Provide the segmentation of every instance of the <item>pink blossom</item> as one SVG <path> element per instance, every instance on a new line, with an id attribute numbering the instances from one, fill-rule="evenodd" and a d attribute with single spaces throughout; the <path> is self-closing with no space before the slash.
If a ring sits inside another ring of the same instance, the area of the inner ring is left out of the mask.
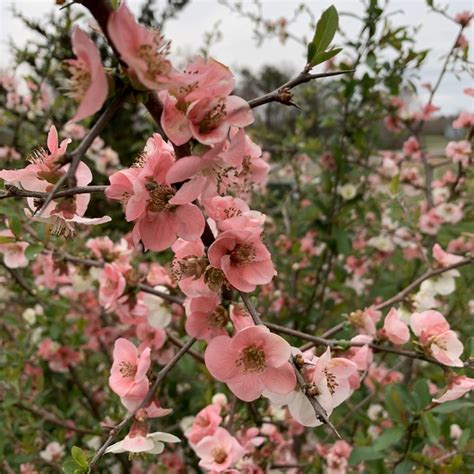
<path id="1" fill-rule="evenodd" d="M 220 305 L 220 298 L 214 295 L 197 297 L 188 299 L 185 304 L 187 316 L 185 328 L 188 335 L 208 342 L 216 336 L 227 335 L 226 326 L 229 320 L 228 312 L 224 307 Z"/>
<path id="2" fill-rule="evenodd" d="M 196 444 L 207 436 L 213 435 L 222 421 L 222 417 L 220 416 L 221 408 L 218 404 L 212 404 L 199 411 L 193 421 L 192 425 L 185 433 L 185 435 L 191 444 Z"/>
<path id="3" fill-rule="evenodd" d="M 412 330 L 419 339 L 426 353 L 445 365 L 456 367 L 462 367 L 463 363 L 459 357 L 463 351 L 463 346 L 454 331 L 450 330 L 450 326 L 442 314 L 434 310 L 429 310 L 419 313 L 413 313 L 411 317 L 410 324 Z"/>
<path id="4" fill-rule="evenodd" d="M 464 166 L 468 165 L 470 155 L 472 150 L 471 145 L 467 140 L 456 141 L 452 141 L 448 143 L 445 150 L 447 157 L 451 158 L 455 163 L 460 163 Z"/>
<path id="5" fill-rule="evenodd" d="M 474 389 L 474 379 L 466 376 L 453 376 L 450 381 L 447 388 L 443 394 L 437 398 L 433 398 L 433 402 L 438 403 L 443 403 L 449 401 L 455 400 L 463 396 L 468 392 Z"/>
<path id="6" fill-rule="evenodd" d="M 456 264 L 463 260 L 462 256 L 452 254 L 444 251 L 437 242 L 433 247 L 432 251 L 433 257 L 436 261 L 441 267 L 448 267 Z"/>
<path id="7" fill-rule="evenodd" d="M 468 128 L 474 125 L 474 114 L 468 113 L 470 112 L 466 112 L 462 111 L 456 120 L 453 121 L 452 126 L 453 128 L 457 129 Z"/>
<path id="8" fill-rule="evenodd" d="M 182 145 L 193 137 L 201 143 L 211 145 L 221 142 L 225 139 L 231 126 L 242 128 L 253 123 L 254 118 L 248 103 L 243 99 L 237 96 L 213 96 L 201 99 L 191 103 L 184 114 L 177 109 L 178 103 L 176 98 L 164 90 L 159 95 L 164 107 L 161 124 L 165 132 L 176 145 Z"/>
<path id="9" fill-rule="evenodd" d="M 73 30 L 72 35 L 72 47 L 77 59 L 70 59 L 65 61 L 71 75 L 71 77 L 68 81 L 68 86 L 69 90 L 68 95 L 80 104 L 74 116 L 70 121 L 75 122 L 79 121 L 94 114 L 101 109 L 108 95 L 108 80 L 101 62 L 100 55 L 95 45 L 89 37 L 83 30 L 76 26 Z"/>
<path id="10" fill-rule="evenodd" d="M 454 18 L 456 22 L 465 27 L 468 26 L 472 17 L 472 13 L 468 10 L 466 10 L 456 14 Z"/>
<path id="11" fill-rule="evenodd" d="M 275 269 L 271 260 L 271 254 L 262 242 L 258 231 L 238 230 L 229 230 L 220 234 L 215 241 L 210 247 L 208 253 L 209 262 L 215 268 L 222 270 L 230 284 L 240 291 L 249 292 L 254 291 L 257 285 L 263 285 L 269 283 L 272 279 L 275 273 Z"/>
<path id="12" fill-rule="evenodd" d="M 409 341 L 410 337 L 408 325 L 401 319 L 396 309 L 392 308 L 389 312 L 385 318 L 384 323 L 383 330 L 383 334 L 388 340 L 394 344 L 398 345 L 402 345 Z"/>
<path id="13" fill-rule="evenodd" d="M 422 232 L 429 235 L 435 235 L 437 234 L 442 223 L 442 220 L 437 213 L 435 209 L 431 209 L 430 211 L 425 213 L 420 216 L 419 221 L 419 227 Z"/>
<path id="14" fill-rule="evenodd" d="M 168 51 L 168 45 L 158 31 L 152 31 L 139 24 L 123 1 L 119 8 L 111 13 L 108 21 L 107 30 L 110 37 L 121 58 L 128 66 L 128 73 L 132 80 L 137 81 L 146 89 L 159 90 L 167 87 L 171 81 L 170 76 L 172 69 L 171 64 L 166 58 Z"/>
<path id="15" fill-rule="evenodd" d="M 225 471 L 236 463 L 245 454 L 245 450 L 237 440 L 228 431 L 223 428 L 217 428 L 213 434 L 205 437 L 196 445 L 194 449 L 197 455 L 200 459 L 199 466 L 213 471 L 218 473 Z"/>
<path id="16" fill-rule="evenodd" d="M 380 321 L 381 317 L 381 312 L 377 310 L 372 306 L 367 308 L 362 311 L 358 310 L 351 313 L 348 318 L 348 321 L 357 328 L 360 334 L 366 334 L 372 336 L 374 336 L 376 332 L 376 324 Z"/>
<path id="17" fill-rule="evenodd" d="M 126 286 L 126 279 L 124 275 L 124 269 L 116 264 L 105 264 L 100 278 L 99 303 L 108 311 L 116 309 L 120 298 L 124 293 Z"/>
<path id="18" fill-rule="evenodd" d="M 347 357 L 357 365 L 359 371 L 365 372 L 369 367 L 372 363 L 373 359 L 373 352 L 368 344 L 373 341 L 373 337 L 366 335 L 357 335 L 351 339 L 351 342 L 358 343 L 362 343 L 365 345 L 359 346 L 352 346 L 348 352 Z"/>
<path id="19" fill-rule="evenodd" d="M 15 238 L 14 234 L 8 229 L 0 231 L 0 239 L 4 240 L 2 243 L 0 240 L 0 251 L 3 255 L 4 264 L 9 268 L 20 268 L 28 266 L 28 260 L 25 254 L 25 250 L 30 246 L 27 242 L 19 241 Z"/>
<path id="20" fill-rule="evenodd" d="M 110 178 L 111 185 L 106 189 L 106 194 L 109 198 L 122 201 L 125 207 L 125 213 L 127 221 L 134 221 L 133 238 L 136 245 L 141 239 L 145 248 L 156 251 L 160 251 L 170 247 L 176 240 L 178 236 L 186 240 L 193 241 L 200 237 L 204 229 L 204 219 L 198 207 L 193 204 L 185 203 L 178 205 L 169 203 L 177 191 L 166 181 L 166 176 L 175 159 L 172 146 L 164 141 L 159 134 L 154 134 L 147 142 L 144 153 L 136 167 L 114 173 Z"/>
<path id="21" fill-rule="evenodd" d="M 150 348 L 146 349 L 139 355 L 136 347 L 130 342 L 124 338 L 120 338 L 115 341 L 113 355 L 113 363 L 109 380 L 109 384 L 112 390 L 121 397 L 134 396 L 132 395 L 138 392 L 148 391 L 149 382 L 146 374 L 150 366 Z"/>
<path id="22" fill-rule="evenodd" d="M 54 441 L 49 443 L 43 451 L 40 451 L 39 456 L 44 460 L 48 462 L 58 462 L 64 456 L 65 452 L 65 447 L 57 442 Z"/>
<path id="23" fill-rule="evenodd" d="M 28 190 L 46 192 L 51 191 L 56 183 L 67 171 L 70 165 L 62 165 L 58 160 L 63 157 L 71 140 L 66 138 L 59 145 L 57 130 L 52 125 L 48 133 L 47 144 L 49 153 L 41 149 L 34 154 L 31 159 L 32 163 L 23 169 L 17 170 L 0 170 L 0 178 L 4 179 L 6 183 L 22 187 Z M 24 211 L 35 220 L 52 224 L 54 233 L 70 236 L 73 232 L 75 222 L 89 225 L 101 224 L 110 221 L 110 217 L 95 218 L 91 219 L 83 217 L 87 209 L 90 199 L 90 194 L 80 194 L 73 196 L 59 198 L 50 203 L 40 216 L 33 215 L 32 210 L 37 210 L 41 206 L 35 198 L 27 198 L 29 208 Z M 91 182 L 92 174 L 86 163 L 80 162 L 75 177 L 77 186 L 85 186 Z"/>
<path id="24" fill-rule="evenodd" d="M 319 357 L 313 357 L 306 362 L 305 376 L 309 389 L 315 391 L 315 397 L 326 412 L 328 416 L 332 413 L 333 409 L 339 405 L 353 393 L 352 380 L 355 376 L 358 381 L 357 364 L 345 358 L 332 358 L 329 346 L 324 354 Z M 274 405 L 288 405 L 288 409 L 295 420 L 305 426 L 318 426 L 323 423 L 316 417 L 313 408 L 306 395 L 298 388 L 286 394 L 273 393 L 270 389 L 264 392 L 264 396 L 268 397 Z"/>
<path id="25" fill-rule="evenodd" d="M 240 331 L 233 337 L 219 336 L 211 340 L 205 352 L 205 360 L 207 368 L 213 377 L 227 384 L 232 392 L 239 398 L 245 401 L 251 401 L 257 399 L 265 389 L 280 394 L 286 394 L 292 390 L 296 382 L 294 371 L 288 361 L 291 354 L 291 349 L 288 343 L 282 338 L 273 334 L 264 326 L 251 326 Z"/>
<path id="26" fill-rule="evenodd" d="M 403 147 L 403 153 L 407 156 L 409 156 L 417 160 L 421 158 L 421 150 L 420 145 L 416 137 L 413 136 L 404 142 Z"/>

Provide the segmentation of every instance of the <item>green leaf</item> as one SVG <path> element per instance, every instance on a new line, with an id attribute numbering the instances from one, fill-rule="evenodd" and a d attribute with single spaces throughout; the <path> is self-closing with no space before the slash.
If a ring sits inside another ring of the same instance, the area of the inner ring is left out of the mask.
<path id="1" fill-rule="evenodd" d="M 474 403 L 468 401 L 460 400 L 453 400 L 455 401 L 450 401 L 443 403 L 436 407 L 431 410 L 432 413 L 446 414 L 455 411 L 465 408 L 470 408 L 474 407 Z"/>
<path id="2" fill-rule="evenodd" d="M 77 446 L 73 446 L 71 450 L 71 453 L 72 457 L 78 465 L 86 469 L 88 468 L 88 462 L 87 457 L 83 450 L 79 447 Z"/>
<path id="3" fill-rule="evenodd" d="M 324 52 L 328 47 L 333 39 L 338 28 L 339 17 L 336 8 L 332 5 L 323 12 L 316 26 L 315 34 L 313 40 L 309 43 L 308 48 L 307 63 L 312 66 L 316 65 L 313 62 L 315 55 Z"/>
<path id="4" fill-rule="evenodd" d="M 422 415 L 422 419 L 423 425 L 428 436 L 431 442 L 437 445 L 441 434 L 439 419 L 438 421 L 435 416 L 431 413 L 427 412 Z"/>
<path id="5" fill-rule="evenodd" d="M 395 471 L 394 469 L 394 474 L 408 474 L 412 472 L 412 467 L 413 469 L 414 464 L 412 461 L 408 460 L 404 460 L 396 466 Z"/>
<path id="6" fill-rule="evenodd" d="M 341 229 L 337 229 L 335 239 L 336 237 L 336 242 L 338 253 L 345 255 L 347 255 L 351 252 L 352 248 L 351 240 L 350 239 L 348 234 L 345 230 Z"/>
<path id="7" fill-rule="evenodd" d="M 381 451 L 398 442 L 402 438 L 404 431 L 402 428 L 397 426 L 389 429 L 383 432 L 374 442 L 372 446 L 375 450 Z"/>
<path id="8" fill-rule="evenodd" d="M 429 404 L 431 400 L 431 394 L 430 396 L 428 385 L 426 381 L 421 379 L 415 383 L 414 387 L 414 391 L 416 395 L 415 399 L 418 409 L 420 410 Z"/>
<path id="9" fill-rule="evenodd" d="M 0 244 L 11 243 L 16 241 L 16 238 L 14 237 L 4 236 L 0 236 Z"/>
<path id="10" fill-rule="evenodd" d="M 44 248 L 42 244 L 32 244 L 27 247 L 25 251 L 25 255 L 28 260 L 32 260 L 35 259 L 38 254 L 42 252 L 43 248 Z"/>
<path id="11" fill-rule="evenodd" d="M 9 219 L 9 226 L 12 232 L 17 238 L 21 238 L 22 226 L 21 221 L 17 218 L 19 217 L 14 216 Z"/>
<path id="12" fill-rule="evenodd" d="M 381 459 L 385 457 L 384 453 L 375 449 L 372 447 L 357 447 L 352 450 L 351 455 L 349 459 L 349 464 L 354 465 L 361 463 L 359 462 Z"/>
<path id="13" fill-rule="evenodd" d="M 69 457 L 64 461 L 64 462 L 62 466 L 62 472 L 66 474 L 85 474 L 87 471 L 87 467 L 85 468 L 81 466 L 79 466 L 73 458 Z"/>
<path id="14" fill-rule="evenodd" d="M 313 56 L 313 58 L 311 62 L 311 66 L 315 66 L 322 63 L 335 56 L 340 52 L 342 51 L 342 48 L 336 48 L 328 51 L 317 53 Z"/>
<path id="15" fill-rule="evenodd" d="M 400 175 L 398 174 L 392 178 L 390 185 L 390 193 L 393 195 L 397 194 L 399 188 L 400 180 Z"/>

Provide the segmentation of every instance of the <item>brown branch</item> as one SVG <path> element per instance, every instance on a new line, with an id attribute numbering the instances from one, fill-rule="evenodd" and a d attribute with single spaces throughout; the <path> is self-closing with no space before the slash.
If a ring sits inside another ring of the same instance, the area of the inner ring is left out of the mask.
<path id="1" fill-rule="evenodd" d="M 14 404 L 19 408 L 29 412 L 36 416 L 45 420 L 46 421 L 58 426 L 81 434 L 85 434 L 100 435 L 99 432 L 84 428 L 78 427 L 71 425 L 65 421 L 58 418 L 51 412 L 38 407 L 34 405 L 29 401 L 26 403 L 20 401 Z"/>
<path id="2" fill-rule="evenodd" d="M 388 346 L 384 346 L 373 343 L 355 342 L 343 340 L 331 339 L 327 339 L 320 337 L 314 336 L 295 330 L 271 323 L 266 323 L 267 327 L 279 333 L 285 334 L 305 340 L 310 341 L 315 345 L 320 345 L 328 347 L 335 347 L 339 346 L 342 348 L 368 346 L 375 351 L 393 353 L 404 357 L 426 361 L 444 368 L 448 366 L 433 358 L 424 355 L 420 353 L 410 351 Z M 470 365 L 467 362 L 466 365 Z"/>
<path id="3" fill-rule="evenodd" d="M 185 343 L 182 341 L 176 336 L 168 330 L 166 329 L 165 331 L 167 336 L 171 342 L 171 343 L 180 348 L 184 347 Z M 202 354 L 191 349 L 189 349 L 188 354 L 192 356 L 194 358 L 199 362 L 201 363 L 205 363 L 204 358 Z"/>
<path id="4" fill-rule="evenodd" d="M 401 291 L 396 295 L 375 306 L 375 310 L 381 310 L 386 308 L 396 303 L 403 301 L 408 294 L 414 289 L 419 286 L 422 282 L 428 279 L 441 274 L 445 272 L 465 265 L 474 263 L 474 258 L 468 257 L 455 264 L 445 267 L 429 270 L 419 277 L 413 282 Z"/>
<path id="5" fill-rule="evenodd" d="M 48 197 L 50 193 L 21 189 L 15 186 L 10 186 L 6 186 L 7 191 L 0 194 L 0 200 L 9 198 L 24 197 L 31 197 L 40 199 L 44 199 Z M 104 192 L 108 186 L 104 185 L 93 185 L 91 186 L 75 187 L 66 189 L 56 192 L 54 198 L 58 198 L 71 196 L 81 194 L 87 194 L 100 192 Z"/>
<path id="6" fill-rule="evenodd" d="M 162 369 L 157 374 L 155 381 L 142 402 L 136 410 L 127 414 L 111 431 L 107 439 L 98 450 L 90 462 L 89 467 L 92 469 L 99 460 L 104 454 L 106 450 L 120 432 L 131 419 L 133 419 L 137 411 L 147 406 L 152 400 L 160 384 L 168 373 L 189 350 L 196 341 L 197 339 L 193 338 L 188 341 Z"/>
<path id="7" fill-rule="evenodd" d="M 248 101 L 251 108 L 255 108 L 271 102 L 278 102 L 285 105 L 293 105 L 291 89 L 297 86 L 311 81 L 316 79 L 341 75 L 353 72 L 353 70 L 349 70 L 345 71 L 339 71 L 316 74 L 311 74 L 305 71 L 303 71 L 294 78 L 284 84 L 277 89 L 262 96 Z"/>

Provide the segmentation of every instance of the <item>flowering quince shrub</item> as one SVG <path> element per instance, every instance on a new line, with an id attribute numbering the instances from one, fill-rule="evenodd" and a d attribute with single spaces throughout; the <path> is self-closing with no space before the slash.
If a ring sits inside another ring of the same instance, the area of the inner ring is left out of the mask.
<path id="1" fill-rule="evenodd" d="M 470 391 L 474 389 L 472 320 L 474 300 L 473 156 L 474 115 L 467 109 L 450 119 L 450 138 L 437 150 L 425 131 L 437 110 L 437 92 L 444 77 L 454 71 L 463 81 L 469 66 L 468 30 L 473 15 L 426 3 L 431 12 L 454 24 L 457 32 L 434 84 L 417 85 L 415 77 L 430 52 L 414 48 L 412 29 L 395 24 L 387 7 L 375 1 L 362 5 L 361 33 L 338 48 L 331 46 L 340 24 L 336 7 L 326 8 L 314 26 L 302 71 L 292 78 L 268 69 L 257 82 L 248 71 L 244 87 L 226 65 L 204 53 L 183 62 L 171 54 L 170 41 L 157 28 L 148 1 L 137 18 L 125 1 L 83 0 L 62 9 L 47 25 L 19 17 L 40 36 L 34 51 L 17 49 L 17 63 L 27 63 L 30 73 L 22 78 L 7 71 L 0 75 L 0 182 L 0 228 L 2 331 L 2 472 L 38 473 L 42 472 L 225 473 L 470 472 L 474 471 Z M 307 5 L 298 8 L 293 19 L 270 20 L 246 11 L 242 3 L 223 2 L 233 13 L 253 22 L 259 42 L 275 35 L 282 43 L 299 38 L 291 23 L 303 13 L 315 17 Z M 186 5 L 170 3 L 162 13 L 163 22 Z M 458 83 L 459 93 L 472 98 L 474 90 Z M 411 101 L 403 91 L 427 89 Z M 393 146 L 381 147 L 382 126 Z"/>

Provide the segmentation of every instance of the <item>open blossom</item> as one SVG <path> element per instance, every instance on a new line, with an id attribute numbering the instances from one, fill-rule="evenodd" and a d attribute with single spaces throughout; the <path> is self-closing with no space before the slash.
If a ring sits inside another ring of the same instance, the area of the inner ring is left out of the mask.
<path id="1" fill-rule="evenodd" d="M 194 448 L 197 455 L 200 459 L 199 466 L 217 473 L 225 471 L 243 457 L 245 450 L 241 444 L 224 428 L 217 428 L 214 433 L 203 438 L 199 442 Z"/>
<path id="2" fill-rule="evenodd" d="M 31 191 L 50 192 L 59 179 L 67 172 L 70 164 L 62 165 L 60 159 L 65 155 L 70 139 L 65 139 L 59 145 L 57 129 L 52 125 L 48 134 L 47 143 L 48 151 L 40 149 L 31 155 L 30 159 L 31 163 L 23 169 L 15 170 L 0 170 L 0 176 L 5 182 Z M 74 223 L 93 225 L 104 223 L 110 221 L 110 217 L 106 216 L 99 218 L 89 218 L 83 217 L 87 209 L 91 197 L 90 194 L 80 194 L 54 199 L 46 208 L 40 216 L 33 215 L 41 206 L 41 202 L 34 198 L 27 198 L 28 206 L 25 212 L 35 220 L 52 224 L 54 233 L 63 234 L 67 236 L 72 234 L 74 229 Z M 77 186 L 87 186 L 92 180 L 92 174 L 88 166 L 81 161 L 77 169 L 75 177 Z"/>
<path id="3" fill-rule="evenodd" d="M 472 148 L 470 142 L 466 140 L 462 140 L 460 141 L 450 141 L 446 146 L 445 152 L 447 157 L 452 159 L 454 163 L 460 163 L 464 166 L 468 165 L 470 155 L 472 151 Z"/>
<path id="4" fill-rule="evenodd" d="M 418 141 L 415 137 L 411 136 L 408 140 L 407 139 L 403 145 L 403 152 L 406 156 L 410 156 L 414 159 L 420 159 L 421 157 L 421 150 L 420 145 Z"/>
<path id="5" fill-rule="evenodd" d="M 25 254 L 25 250 L 30 246 L 27 242 L 18 241 L 9 229 L 0 231 L 0 253 L 3 254 L 3 260 L 5 265 L 9 268 L 20 268 L 28 266 L 28 260 Z"/>
<path id="6" fill-rule="evenodd" d="M 396 309 L 392 308 L 389 312 L 385 318 L 382 332 L 387 339 L 394 344 L 398 345 L 402 345 L 409 341 L 410 337 L 408 325 L 401 319 Z"/>
<path id="7" fill-rule="evenodd" d="M 195 338 L 205 340 L 209 342 L 214 337 L 222 335 L 227 335 L 226 326 L 229 321 L 229 317 L 227 309 L 220 305 L 220 299 L 214 294 L 207 296 L 202 296 L 188 299 L 185 304 L 187 316 L 185 328 L 188 335 Z"/>
<path id="8" fill-rule="evenodd" d="M 120 298 L 122 297 L 126 287 L 126 279 L 124 275 L 124 269 L 115 263 L 110 264 L 106 264 L 101 274 L 100 280 L 99 297 L 99 303 L 108 311 L 116 309 Z"/>
<path id="9" fill-rule="evenodd" d="M 168 51 L 168 45 L 159 32 L 148 29 L 138 23 L 126 4 L 122 2 L 119 8 L 111 13 L 107 27 L 109 35 L 122 60 L 127 64 L 129 76 L 147 89 L 160 90 L 167 87 L 170 82 L 171 64 L 166 58 Z"/>
<path id="10" fill-rule="evenodd" d="M 222 417 L 220 416 L 221 410 L 221 406 L 215 403 L 213 403 L 204 408 L 196 415 L 190 428 L 185 431 L 185 435 L 191 444 L 196 444 L 205 437 L 214 434 L 222 421 Z"/>
<path id="11" fill-rule="evenodd" d="M 94 114 L 100 110 L 106 99 L 108 94 L 108 80 L 101 62 L 100 55 L 94 43 L 84 31 L 77 26 L 73 28 L 72 37 L 72 47 L 77 59 L 70 59 L 65 61 L 71 77 L 68 81 L 68 95 L 80 104 L 74 116 L 70 121 L 73 122 L 79 121 Z"/>
<path id="12" fill-rule="evenodd" d="M 457 119 L 453 121 L 452 126 L 453 128 L 458 129 L 466 128 L 470 127 L 474 125 L 474 114 L 468 112 L 462 111 L 464 112 L 461 112 Z"/>
<path id="13" fill-rule="evenodd" d="M 164 141 L 159 134 L 154 134 L 147 142 L 144 152 L 135 167 L 120 171 L 110 176 L 110 184 L 105 193 L 111 199 L 121 200 L 124 205 L 126 221 L 134 221 L 133 238 L 135 245 L 141 240 L 146 249 L 157 251 L 164 250 L 174 244 L 178 236 L 189 241 L 197 240 L 201 235 L 204 229 L 204 218 L 199 208 L 190 202 L 177 205 L 170 202 L 176 191 L 165 178 L 175 159 L 172 146 Z"/>
<path id="14" fill-rule="evenodd" d="M 357 364 L 345 358 L 332 358 L 329 346 L 326 351 L 319 357 L 314 357 L 307 361 L 305 368 L 305 378 L 308 385 L 308 392 L 314 396 L 326 412 L 328 416 L 332 413 L 333 409 L 349 398 L 353 391 L 353 385 L 358 386 L 359 382 Z M 306 394 L 302 392 L 301 388 L 297 387 L 287 394 L 280 394 L 267 390 L 263 393 L 276 405 L 287 405 L 291 415 L 300 423 L 305 426 L 318 426 L 323 424 L 316 416 L 313 408 Z"/>
<path id="15" fill-rule="evenodd" d="M 239 331 L 234 337 L 218 336 L 211 340 L 205 352 L 205 363 L 212 376 L 228 385 L 231 391 L 239 398 L 245 401 L 251 401 L 256 399 L 266 390 L 280 394 L 287 394 L 294 388 L 296 381 L 294 372 L 288 361 L 291 354 L 291 349 L 288 343 L 282 338 L 272 333 L 264 326 L 252 326 Z"/>
<path id="16" fill-rule="evenodd" d="M 44 450 L 40 451 L 39 455 L 43 459 L 48 462 L 57 462 L 64 456 L 65 452 L 65 447 L 57 442 L 53 441 L 48 444 Z"/>
<path id="17" fill-rule="evenodd" d="M 177 145 L 181 145 L 193 137 L 203 144 L 211 145 L 224 141 L 231 126 L 242 128 L 253 123 L 253 115 L 247 102 L 239 97 L 230 95 L 235 83 L 234 77 L 227 67 L 211 59 L 207 63 L 199 57 L 189 65 L 184 72 L 173 76 L 177 85 L 159 93 L 164 108 L 160 123 L 168 137 Z"/>
<path id="18" fill-rule="evenodd" d="M 142 392 L 144 388 L 148 391 L 149 382 L 146 374 L 150 366 L 150 348 L 146 349 L 139 355 L 136 347 L 130 342 L 124 338 L 120 338 L 115 341 L 113 355 L 113 363 L 109 380 L 109 384 L 112 390 L 121 397 L 126 397 L 134 394 L 134 392 Z"/>
<path id="19" fill-rule="evenodd" d="M 148 433 L 146 427 L 139 423 L 136 422 L 132 427 L 129 434 L 125 438 L 118 442 L 109 446 L 105 452 L 114 454 L 126 452 L 136 453 L 159 454 L 164 451 L 165 443 L 179 443 L 180 439 L 177 437 L 168 433 L 162 432 L 158 432 Z"/>
<path id="20" fill-rule="evenodd" d="M 240 291 L 249 292 L 254 291 L 257 285 L 263 285 L 269 283 L 272 279 L 275 273 L 275 269 L 271 260 L 271 254 L 262 242 L 259 230 L 228 230 L 220 234 L 215 241 L 210 247 L 208 253 L 209 262 L 215 268 L 222 270 L 230 284 Z"/>
<path id="21" fill-rule="evenodd" d="M 454 265 L 458 263 L 463 260 L 462 256 L 452 254 L 444 251 L 439 244 L 435 244 L 432 249 L 433 257 L 438 264 L 442 267 L 447 267 L 451 265 Z"/>
<path id="22" fill-rule="evenodd" d="M 461 397 L 471 390 L 474 390 L 474 379 L 466 376 L 455 376 L 450 379 L 448 386 L 444 393 L 438 397 L 433 399 L 433 402 L 438 403 L 443 403 L 449 401 L 455 400 Z"/>
<path id="23" fill-rule="evenodd" d="M 418 313 L 413 313 L 410 322 L 411 329 L 418 338 L 425 351 L 429 355 L 433 357 L 440 362 L 448 366 L 458 367 L 462 367 L 463 363 L 459 358 L 463 351 L 463 346 L 455 332 L 450 330 L 450 326 L 442 314 L 434 310 L 429 310 Z"/>

